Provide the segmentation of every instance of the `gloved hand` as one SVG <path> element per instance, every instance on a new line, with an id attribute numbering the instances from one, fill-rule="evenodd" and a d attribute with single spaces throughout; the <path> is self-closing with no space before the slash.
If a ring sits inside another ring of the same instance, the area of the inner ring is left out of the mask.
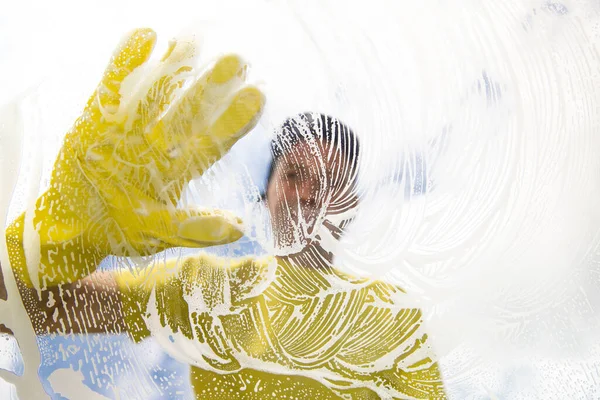
<path id="1" fill-rule="evenodd" d="M 12 268 L 26 285 L 36 287 L 71 282 L 92 273 L 106 255 L 135 256 L 149 255 L 173 246 L 202 247 L 236 241 L 241 235 L 241 221 L 225 212 L 175 208 L 183 187 L 189 180 L 201 174 L 230 149 L 233 144 L 253 128 L 261 114 L 266 99 L 258 88 L 245 84 L 247 65 L 236 55 L 227 55 L 217 60 L 213 66 L 199 77 L 193 63 L 198 51 L 191 41 L 173 41 L 162 59 L 152 67 L 148 61 L 156 41 L 156 35 L 151 29 L 139 29 L 129 34 L 114 54 L 101 82 L 65 139 L 55 164 L 48 191 L 39 198 L 31 219 L 23 213 L 7 230 L 7 242 Z"/>

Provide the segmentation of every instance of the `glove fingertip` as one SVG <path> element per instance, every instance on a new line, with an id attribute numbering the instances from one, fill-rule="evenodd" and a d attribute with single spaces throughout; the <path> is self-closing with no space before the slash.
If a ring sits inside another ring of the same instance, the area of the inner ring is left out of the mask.
<path id="1" fill-rule="evenodd" d="M 238 240 L 244 235 L 242 228 L 241 221 L 237 218 L 233 221 L 218 215 L 211 215 L 209 216 L 198 216 L 190 218 L 179 225 L 178 236 L 184 239 L 195 242 L 200 246 L 206 246 L 230 243 Z"/>
<path id="2" fill-rule="evenodd" d="M 211 129 L 211 134 L 215 139 L 220 140 L 228 139 L 232 137 L 239 139 L 251 130 L 255 125 L 262 114 L 266 100 L 265 95 L 256 86 L 246 86 L 236 93 L 231 100 L 228 107 L 219 117 Z"/>
<path id="3" fill-rule="evenodd" d="M 210 76 L 210 83 L 217 84 L 224 84 L 237 76 L 244 80 L 247 70 L 247 65 L 237 54 L 230 54 L 220 58 L 216 63 Z"/>

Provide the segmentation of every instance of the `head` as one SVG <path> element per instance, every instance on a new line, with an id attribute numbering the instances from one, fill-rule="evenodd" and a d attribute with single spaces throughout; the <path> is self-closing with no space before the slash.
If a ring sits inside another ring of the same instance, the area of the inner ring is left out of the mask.
<path id="1" fill-rule="evenodd" d="M 325 228 L 337 239 L 349 221 L 348 215 L 358 205 L 357 187 L 359 145 L 358 140 L 350 128 L 335 118 L 317 113 L 304 113 L 287 119 L 279 128 L 271 145 L 272 161 L 269 171 L 266 193 L 266 201 L 271 216 L 272 226 L 276 244 L 281 249 L 286 249 L 288 253 L 301 253 L 308 245 L 318 243 Z"/>

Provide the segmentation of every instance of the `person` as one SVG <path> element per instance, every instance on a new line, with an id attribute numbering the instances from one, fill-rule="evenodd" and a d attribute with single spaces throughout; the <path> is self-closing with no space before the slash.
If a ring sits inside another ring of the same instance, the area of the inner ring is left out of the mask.
<path id="1" fill-rule="evenodd" d="M 103 218 L 114 219 L 127 217 L 101 213 L 94 209 L 108 203 L 132 210 L 144 209 L 136 219 L 157 215 L 148 204 L 137 200 L 151 193 L 153 199 L 177 199 L 180 189 L 168 193 L 177 174 L 171 170 L 160 171 L 170 182 L 157 190 L 153 181 L 135 168 L 143 162 L 142 156 L 132 168 L 117 169 L 112 158 L 102 158 L 108 130 L 88 127 L 67 136 L 65 149 L 85 141 L 85 149 L 75 158 L 80 176 L 63 178 L 69 170 L 59 163 L 69 155 L 60 155 L 55 168 L 63 193 L 72 194 L 86 178 L 94 181 L 84 208 L 99 215 L 86 228 L 84 237 L 71 234 L 81 228 L 63 215 L 71 208 L 66 196 L 50 192 L 56 201 L 39 200 L 34 218 L 41 238 L 40 279 L 44 283 L 39 290 L 24 257 L 24 215 L 7 228 L 7 246 L 21 295 L 38 333 L 128 333 L 135 343 L 153 335 L 174 358 L 191 365 L 190 381 L 197 399 L 316 398 L 320 399 L 419 398 L 445 398 L 441 376 L 419 310 L 402 306 L 404 297 L 402 289 L 383 282 L 350 276 L 334 267 L 332 252 L 324 245 L 326 237 L 340 238 L 358 204 L 357 187 L 359 143 L 351 128 L 332 116 L 316 113 L 304 113 L 287 119 L 278 130 L 271 148 L 272 158 L 265 198 L 279 255 L 257 258 L 226 259 L 206 254 L 155 262 L 144 268 L 94 272 L 102 254 L 143 255 L 176 245 L 203 246 L 230 242 L 239 238 L 239 221 L 223 212 L 189 214 L 168 211 L 175 222 L 135 221 L 126 226 L 118 223 L 119 240 L 102 236 L 114 226 L 103 224 L 102 229 L 88 233 L 91 228 L 103 223 Z M 262 109 L 262 97 L 251 94 L 227 96 L 228 109 L 219 108 L 223 127 L 211 130 L 211 140 L 225 129 L 235 140 L 251 129 Z M 190 164 L 202 171 L 236 141 L 221 138 L 216 147 L 204 142 L 197 148 L 205 154 L 186 152 L 182 162 L 174 161 L 186 171 Z M 238 77 L 240 68 L 229 59 L 215 64 L 211 79 L 200 80 L 206 86 Z M 169 125 L 193 129 L 194 124 L 185 123 L 191 116 L 180 112 L 181 121 L 153 125 L 161 127 L 156 141 L 167 142 Z M 144 47 L 134 33 L 112 63 L 118 64 L 120 55 L 140 54 L 126 46 Z M 110 181 L 106 189 L 90 168 L 100 163 L 105 172 L 97 177 Z M 70 252 L 56 265 L 47 258 L 66 249 Z M 66 241 L 57 240 L 62 228 L 69 234 Z M 166 155 L 183 151 L 168 144 Z M 128 59 L 123 64 L 134 70 L 136 63 Z M 136 154 L 145 149 L 147 142 L 136 147 Z M 111 118 L 98 118 L 100 125 Z M 246 103 L 235 104 L 232 97 Z M 233 73 L 226 72 L 234 64 Z"/>

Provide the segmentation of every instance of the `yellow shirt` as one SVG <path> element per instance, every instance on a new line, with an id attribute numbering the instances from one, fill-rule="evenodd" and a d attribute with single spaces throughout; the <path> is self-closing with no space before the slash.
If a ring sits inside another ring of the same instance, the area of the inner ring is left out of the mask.
<path id="1" fill-rule="evenodd" d="M 278 264 L 274 258 L 255 259 L 247 258 L 232 260 L 205 255 L 150 266 L 142 273 L 123 272 L 118 279 L 128 329 L 136 342 L 152 334 L 176 356 L 191 363 L 191 382 L 197 399 L 410 399 L 414 398 L 445 399 L 441 377 L 424 330 L 420 310 L 402 307 L 403 291 L 397 287 L 378 281 L 350 277 L 333 268 L 316 269 L 293 266 L 282 262 Z"/>

